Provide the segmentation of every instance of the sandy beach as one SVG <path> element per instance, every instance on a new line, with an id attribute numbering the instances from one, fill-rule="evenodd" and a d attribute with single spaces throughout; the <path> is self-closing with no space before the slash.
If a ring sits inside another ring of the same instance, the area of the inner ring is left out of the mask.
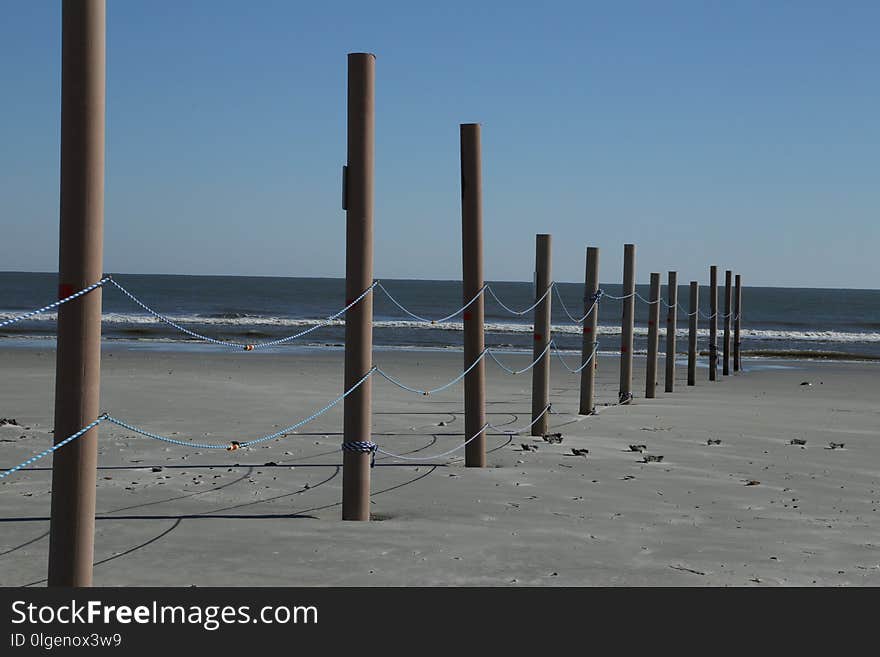
<path id="1" fill-rule="evenodd" d="M 142 437 L 110 424 L 100 426 L 95 585 L 478 586 L 618 585 L 641 586 L 880 585 L 880 450 L 877 364 L 746 360 L 747 371 L 710 384 L 705 367 L 698 371 L 698 386 L 686 387 L 686 367 L 677 368 L 677 392 L 644 400 L 644 356 L 635 360 L 633 405 L 603 408 L 597 416 L 577 416 L 578 380 L 553 360 L 551 430 L 563 433 L 560 445 L 529 436 L 490 435 L 487 469 L 465 468 L 460 453 L 434 462 L 428 458 L 462 443 L 462 386 L 428 397 L 404 393 L 377 377 L 373 384 L 375 441 L 384 449 L 419 460 L 401 461 L 379 455 L 373 473 L 373 523 L 341 522 L 341 405 L 290 436 L 236 452 L 178 447 Z M 165 351 L 110 345 L 103 354 L 103 409 L 131 423 L 185 441 L 226 442 L 265 435 L 316 411 L 342 391 L 342 351 L 314 349 L 280 354 Z M 1 351 L 0 415 L 19 424 L 0 427 L 0 464 L 9 468 L 51 445 L 55 359 L 51 348 L 8 348 Z M 45 584 L 50 506 L 51 456 L 0 481 L 0 585 Z M 375 364 L 418 388 L 441 385 L 462 370 L 461 352 L 376 351 Z M 486 366 L 489 421 L 510 428 L 529 423 L 530 375 L 508 376 L 490 362 Z M 601 357 L 596 398 L 603 404 L 617 401 L 618 360 Z M 526 355 L 508 354 L 505 361 L 520 368 L 530 361 Z M 572 448 L 590 450 L 587 456 L 574 456 Z M 660 462 L 644 462 L 646 455 L 663 456 Z M 631 451 L 630 445 L 646 445 L 644 453 Z"/>

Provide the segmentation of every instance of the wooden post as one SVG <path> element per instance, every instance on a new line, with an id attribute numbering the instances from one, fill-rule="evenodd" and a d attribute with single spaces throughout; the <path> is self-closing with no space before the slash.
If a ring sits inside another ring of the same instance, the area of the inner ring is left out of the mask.
<path id="1" fill-rule="evenodd" d="M 673 271 L 668 271 L 667 296 L 667 302 L 669 305 L 666 326 L 666 348 L 665 393 L 674 392 L 675 367 L 676 347 L 677 315 L 677 272 Z"/>
<path id="2" fill-rule="evenodd" d="M 735 278 L 735 311 L 734 334 L 734 372 L 741 371 L 741 346 L 740 339 L 742 300 L 741 275 L 737 274 Z"/>
<path id="3" fill-rule="evenodd" d="M 64 0 L 62 7 L 61 165 L 59 272 L 59 299 L 69 295 L 102 279 L 104 193 L 106 0 Z M 97 426 L 53 455 L 48 586 L 83 587 L 92 585 L 94 546 L 98 430 Z M 102 292 L 100 287 L 58 309 L 54 433 L 55 445 L 97 419 L 100 411 L 100 361 Z"/>
<path id="4" fill-rule="evenodd" d="M 461 124 L 460 132 L 462 231 L 463 303 L 467 303 L 477 295 L 483 287 L 482 199 L 481 174 L 481 129 L 479 124 Z M 464 378 L 465 440 L 481 433 L 465 446 L 465 463 L 467 467 L 486 467 L 485 432 L 480 430 L 485 424 L 485 361 L 481 360 Z M 469 368 L 484 352 L 484 296 L 480 295 L 463 313 L 464 337 L 464 369 Z"/>
<path id="5" fill-rule="evenodd" d="M 688 386 L 694 386 L 696 381 L 697 341 L 699 306 L 699 286 L 697 281 L 690 281 L 689 313 L 688 358 Z"/>
<path id="6" fill-rule="evenodd" d="M 646 378 L 646 398 L 652 398 L 656 397 L 657 373 L 658 345 L 658 334 L 660 295 L 660 273 L 650 273 L 650 286 L 648 316 L 648 332 Z"/>
<path id="7" fill-rule="evenodd" d="M 731 270 L 725 270 L 724 308 L 725 315 L 724 320 L 723 351 L 723 375 L 727 377 L 730 373 L 731 319 L 731 302 L 732 274 Z"/>
<path id="8" fill-rule="evenodd" d="M 718 308 L 717 303 L 717 266 L 713 265 L 710 268 L 710 307 L 709 330 L 709 381 L 715 381 L 717 377 L 717 312 Z"/>
<path id="9" fill-rule="evenodd" d="M 548 293 L 534 310 L 534 327 L 533 360 L 537 360 L 542 353 L 544 354 L 532 368 L 532 421 L 537 420 L 531 429 L 531 436 L 542 436 L 548 432 L 548 413 L 544 412 L 549 402 L 550 351 L 544 352 L 551 339 L 551 303 L 552 295 Z M 552 284 L 551 269 L 551 235 L 539 234 L 536 238 L 536 300 L 542 297 Z"/>
<path id="10" fill-rule="evenodd" d="M 593 361 L 581 370 L 581 381 L 579 414 L 586 415 L 595 413 L 594 393 L 595 383 L 595 372 L 598 366 L 598 356 L 596 352 L 599 303 L 596 302 L 599 288 L 599 249 L 595 247 L 587 247 L 584 298 L 584 314 L 593 309 L 585 319 L 583 324 L 582 365 L 593 354 Z"/>
<path id="11" fill-rule="evenodd" d="M 372 285 L 373 259 L 374 103 L 375 55 L 367 53 L 350 53 L 348 57 L 348 153 L 344 179 L 346 219 L 346 306 Z M 367 294 L 360 302 L 347 311 L 345 318 L 345 365 L 344 384 L 347 391 L 372 369 L 372 334 L 373 294 Z M 370 520 L 370 473 L 371 453 L 343 449 L 343 471 L 342 520 Z M 367 379 L 344 400 L 344 444 L 371 443 L 371 380 Z"/>
<path id="12" fill-rule="evenodd" d="M 624 244 L 623 296 L 627 297 L 623 301 L 621 328 L 621 355 L 619 400 L 621 404 L 629 403 L 632 399 L 632 359 L 635 292 L 635 244 Z"/>

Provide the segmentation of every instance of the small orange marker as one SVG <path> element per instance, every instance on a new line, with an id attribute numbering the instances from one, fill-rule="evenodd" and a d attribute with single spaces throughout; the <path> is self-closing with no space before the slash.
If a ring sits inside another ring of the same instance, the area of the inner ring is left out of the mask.
<path id="1" fill-rule="evenodd" d="M 249 345 L 245 345 L 244 350 L 247 351 L 253 351 L 254 349 L 254 345 L 253 345 L 247 344 Z"/>
<path id="2" fill-rule="evenodd" d="M 240 448 L 241 444 L 237 441 L 232 441 L 228 447 L 227 448 L 228 451 L 234 451 Z"/>

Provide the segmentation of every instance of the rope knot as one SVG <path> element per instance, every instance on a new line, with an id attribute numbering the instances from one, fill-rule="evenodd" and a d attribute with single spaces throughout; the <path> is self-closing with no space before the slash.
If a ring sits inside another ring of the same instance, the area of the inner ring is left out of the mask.
<path id="1" fill-rule="evenodd" d="M 370 466 L 374 468 L 375 460 L 375 454 L 378 449 L 378 445 L 370 440 L 366 441 L 355 441 L 343 442 L 341 445 L 342 450 L 357 453 L 369 453 L 371 456 L 371 461 Z"/>

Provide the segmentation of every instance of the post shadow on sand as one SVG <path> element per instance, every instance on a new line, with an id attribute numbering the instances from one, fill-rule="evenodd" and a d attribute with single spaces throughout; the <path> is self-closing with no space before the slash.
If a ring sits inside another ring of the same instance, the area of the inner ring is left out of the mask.
<path id="1" fill-rule="evenodd" d="M 95 562 L 94 567 L 114 560 L 129 555 L 162 539 L 179 527 L 183 520 L 206 520 L 251 519 L 275 520 L 282 519 L 306 519 L 319 520 L 316 516 L 306 514 L 313 512 L 341 506 L 341 501 L 308 509 L 297 513 L 281 514 L 232 514 L 214 515 L 194 514 L 160 515 L 96 516 L 96 521 L 112 521 L 175 520 L 174 524 L 157 535 L 146 541 L 120 553 Z M 409 480 L 381 490 L 374 491 L 373 496 L 392 491 L 414 483 L 430 475 L 440 466 L 435 465 L 430 466 L 429 470 Z M 0 518 L 0 523 L 13 522 L 43 522 L 50 521 L 50 517 L 25 517 L 21 518 Z M 47 577 L 20 586 L 27 587 L 47 582 Z M 244 506 L 272 501 L 270 498 L 239 506 Z M 29 542 L 34 542 L 47 535 L 48 533 Z"/>

